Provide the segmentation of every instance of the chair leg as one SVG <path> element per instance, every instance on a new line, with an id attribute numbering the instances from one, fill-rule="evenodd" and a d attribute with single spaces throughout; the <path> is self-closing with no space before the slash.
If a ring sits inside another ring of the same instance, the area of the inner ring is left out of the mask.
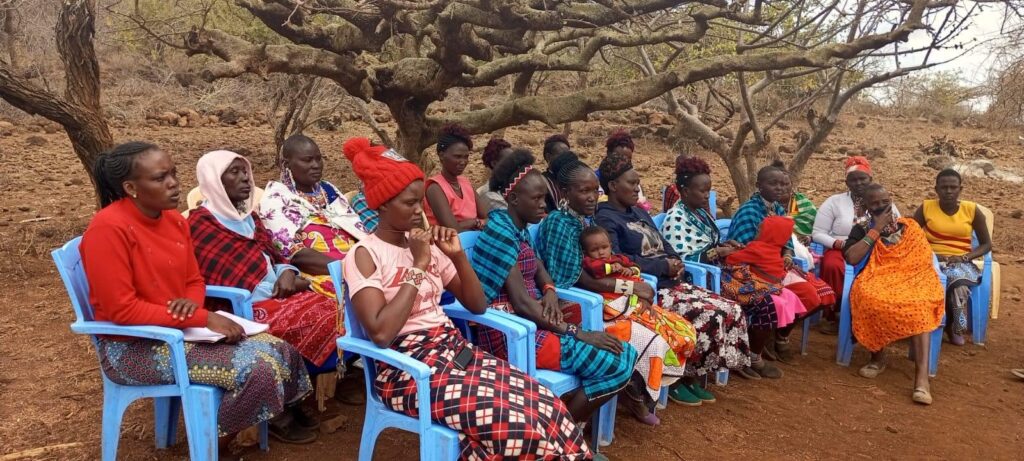
<path id="1" fill-rule="evenodd" d="M 929 376 L 934 377 L 937 373 L 940 353 L 944 328 L 940 327 L 933 331 L 929 338 L 930 342 L 929 347 Z"/>
<path id="2" fill-rule="evenodd" d="M 801 355 L 807 355 L 807 350 L 809 338 L 810 329 L 811 325 L 811 318 L 810 316 L 802 320 L 802 327 L 801 350 Z"/>
<path id="3" fill-rule="evenodd" d="M 180 397 L 163 397 L 154 399 L 155 430 L 156 444 L 156 449 L 164 449 L 174 445 L 176 441 L 178 417 L 181 403 Z"/>
<path id="4" fill-rule="evenodd" d="M 616 414 L 617 400 L 617 396 L 611 399 L 605 404 L 601 406 L 599 410 L 598 435 L 598 442 L 599 446 L 608 446 L 612 443 L 614 436 L 614 425 Z"/>
<path id="5" fill-rule="evenodd" d="M 985 340 L 986 330 L 986 321 L 988 316 L 987 307 L 983 294 L 985 287 L 983 283 L 978 286 L 971 289 L 970 301 L 971 305 L 969 310 L 972 336 L 972 342 L 978 345 L 983 345 Z"/>
<path id="6" fill-rule="evenodd" d="M 421 435 L 420 459 L 424 461 L 453 461 L 459 459 L 460 451 L 458 436 L 452 432 L 444 431 L 432 431 L 427 435 Z"/>
<path id="7" fill-rule="evenodd" d="M 384 428 L 378 423 L 382 414 L 379 403 L 375 403 L 371 398 L 367 398 L 367 405 L 365 413 L 365 419 L 361 436 L 358 455 L 358 461 L 372 461 L 375 444 L 380 433 Z"/>
<path id="8" fill-rule="evenodd" d="M 118 448 L 121 424 L 124 411 L 127 407 L 134 399 L 124 395 L 111 386 L 104 386 L 104 401 L 102 419 L 101 441 L 102 461 L 116 461 L 116 455 Z"/>
<path id="9" fill-rule="evenodd" d="M 838 337 L 836 362 L 840 365 L 845 366 L 849 366 L 852 359 L 853 348 L 852 335 L 852 325 L 848 303 L 845 303 L 844 309 L 840 314 L 840 321 Z"/>
<path id="10" fill-rule="evenodd" d="M 258 426 L 259 447 L 261 451 L 268 452 L 269 450 L 269 422 L 265 421 Z"/>
<path id="11" fill-rule="evenodd" d="M 728 384 L 730 372 L 728 368 L 720 368 L 716 374 L 716 384 L 720 386 L 725 386 Z"/>
<path id="12" fill-rule="evenodd" d="M 186 430 L 188 439 L 191 461 L 216 461 L 218 457 L 218 415 L 221 393 L 219 389 L 213 387 L 197 385 L 190 385 L 187 389 L 183 402 Z"/>

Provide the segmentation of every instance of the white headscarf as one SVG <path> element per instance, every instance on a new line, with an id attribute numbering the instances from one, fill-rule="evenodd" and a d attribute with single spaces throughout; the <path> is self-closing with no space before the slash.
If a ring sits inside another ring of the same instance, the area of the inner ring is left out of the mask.
<path id="1" fill-rule="evenodd" d="M 251 186 L 254 179 L 250 162 L 242 155 L 226 150 L 219 150 L 205 153 L 197 162 L 196 173 L 200 190 L 205 199 L 202 205 L 221 218 L 236 221 L 243 221 L 252 213 L 254 205 L 252 192 L 245 201 L 242 211 L 238 209 L 228 196 L 223 184 L 221 177 L 235 159 L 242 159 L 247 169 Z"/>

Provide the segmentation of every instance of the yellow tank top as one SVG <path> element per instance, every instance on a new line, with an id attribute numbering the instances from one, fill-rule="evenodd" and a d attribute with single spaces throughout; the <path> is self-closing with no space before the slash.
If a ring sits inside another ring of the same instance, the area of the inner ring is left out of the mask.
<path id="1" fill-rule="evenodd" d="M 934 252 L 939 255 L 964 255 L 972 250 L 972 239 L 973 225 L 976 209 L 976 202 L 960 201 L 960 207 L 954 215 L 948 215 L 943 212 L 937 200 L 925 200 L 923 204 L 923 213 L 925 221 L 925 232 Z"/>

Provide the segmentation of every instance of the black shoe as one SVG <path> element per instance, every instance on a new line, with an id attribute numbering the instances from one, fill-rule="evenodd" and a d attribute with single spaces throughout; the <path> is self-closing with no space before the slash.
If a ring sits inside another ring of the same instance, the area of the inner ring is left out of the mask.
<path id="1" fill-rule="evenodd" d="M 302 404 L 297 404 L 291 410 L 291 414 L 294 424 L 303 429 L 314 431 L 318 430 L 320 426 L 319 412 Z"/>
<path id="2" fill-rule="evenodd" d="M 302 428 L 294 420 L 290 414 L 286 413 L 282 416 L 270 421 L 269 426 L 269 435 L 281 442 L 291 444 L 308 444 L 317 440 L 318 436 L 317 432 Z"/>

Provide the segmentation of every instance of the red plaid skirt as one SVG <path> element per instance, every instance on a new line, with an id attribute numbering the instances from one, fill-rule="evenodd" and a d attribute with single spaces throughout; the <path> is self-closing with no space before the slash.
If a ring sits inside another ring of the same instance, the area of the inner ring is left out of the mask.
<path id="1" fill-rule="evenodd" d="M 311 291 L 304 291 L 283 299 L 269 299 L 254 304 L 253 309 L 255 322 L 270 324 L 268 333 L 284 340 L 296 348 L 304 358 L 317 366 L 321 366 L 337 348 L 336 341 L 340 334 L 344 334 L 341 313 L 335 300 Z"/>
<path id="2" fill-rule="evenodd" d="M 461 451 L 460 460 L 582 460 L 591 458 L 585 439 L 560 399 L 523 372 L 471 345 L 451 324 L 398 336 L 391 348 L 424 363 L 431 368 L 430 394 L 431 420 L 459 432 Z M 418 402 L 415 381 L 405 372 L 379 362 L 375 388 L 384 404 L 393 410 L 414 417 L 418 416 Z M 473 348 L 473 360 L 462 370 L 455 366 L 452 359 L 464 347 Z"/>

